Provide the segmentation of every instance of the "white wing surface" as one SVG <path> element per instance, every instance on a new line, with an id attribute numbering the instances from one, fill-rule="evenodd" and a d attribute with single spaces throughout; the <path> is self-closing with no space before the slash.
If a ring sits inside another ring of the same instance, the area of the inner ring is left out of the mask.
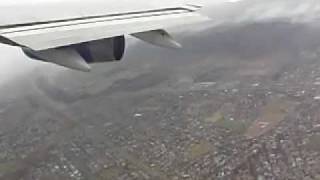
<path id="1" fill-rule="evenodd" d="M 209 19 L 196 12 L 202 6 L 187 4 L 179 1 L 167 0 L 93 0 L 89 1 L 73 0 L 66 1 L 57 1 L 37 3 L 10 4 L 0 5 L 0 17 L 5 17 L 0 19 L 0 41 L 10 44 L 29 48 L 37 51 L 61 47 L 113 37 L 124 35 L 134 34 L 176 26 L 181 26 L 187 24 L 204 21 Z"/>

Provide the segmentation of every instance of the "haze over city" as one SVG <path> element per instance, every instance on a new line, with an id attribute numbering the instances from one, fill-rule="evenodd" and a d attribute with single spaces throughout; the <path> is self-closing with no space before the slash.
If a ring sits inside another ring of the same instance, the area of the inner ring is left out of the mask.
<path id="1" fill-rule="evenodd" d="M 4 45 L 0 46 L 0 163 L 0 179 L 8 180 L 25 179 L 70 179 L 169 180 L 195 180 L 212 179 L 257 180 L 279 179 L 316 180 L 320 178 L 320 113 L 320 57 L 319 18 L 320 4 L 315 1 L 244 0 L 240 1 L 212 1 L 205 1 L 206 7 L 201 11 L 213 20 L 205 23 L 174 28 L 167 30 L 183 45 L 183 49 L 173 50 L 156 47 L 129 37 L 125 56 L 122 61 L 93 65 L 92 72 L 86 73 L 26 58 L 20 49 Z"/>

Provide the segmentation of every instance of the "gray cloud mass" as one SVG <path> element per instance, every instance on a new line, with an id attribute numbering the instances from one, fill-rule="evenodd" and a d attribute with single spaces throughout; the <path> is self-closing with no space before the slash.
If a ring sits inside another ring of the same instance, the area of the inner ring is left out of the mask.
<path id="1" fill-rule="evenodd" d="M 178 54 L 181 54 L 181 59 L 185 58 L 185 60 L 196 55 L 192 55 L 193 51 L 200 51 L 205 54 L 197 53 L 193 53 L 204 58 L 211 55 L 213 51 L 218 54 L 230 50 L 232 45 L 233 50 L 238 49 L 239 54 L 252 54 L 252 49 L 242 49 L 236 45 L 235 40 L 229 39 L 233 37 L 236 38 L 234 34 L 240 34 L 248 28 L 253 28 L 253 26 L 230 29 L 231 27 L 226 29 L 220 28 L 220 31 L 224 31 L 222 38 L 216 35 L 210 35 L 210 33 L 215 32 L 214 27 L 222 27 L 230 25 L 240 25 L 256 23 L 267 23 L 270 29 L 273 25 L 269 23 L 278 21 L 290 23 L 290 27 L 285 30 L 292 31 L 292 24 L 298 24 L 305 23 L 309 25 L 316 26 L 320 15 L 320 3 L 315 0 L 307 0 L 303 1 L 297 0 L 257 0 L 223 1 L 221 0 L 211 1 L 205 0 L 206 7 L 201 11 L 213 19 L 208 23 L 192 26 L 186 31 L 189 33 L 182 34 L 178 32 L 176 34 L 185 45 L 186 49 L 183 51 L 191 51 L 188 53 L 182 53 L 165 50 L 155 50 L 155 51 L 160 52 L 166 51 L 167 57 L 174 55 L 173 57 L 178 58 Z M 0 62 L 0 83 L 7 82 L 16 77 L 31 71 L 36 67 L 41 66 L 42 69 L 58 70 L 64 70 L 64 68 L 40 62 L 32 61 L 24 56 L 19 49 L 1 45 L 0 50 L 1 61 Z M 154 52 L 154 47 L 145 46 L 144 43 L 135 43 L 129 47 L 130 57 L 127 56 L 125 61 L 130 61 L 130 59 L 138 59 L 140 56 L 147 59 L 153 57 L 145 49 L 141 55 L 140 47 Z M 213 41 L 221 43 L 229 43 L 229 47 L 222 46 L 218 48 L 217 43 L 209 43 Z M 198 44 L 195 42 L 199 42 L 202 45 L 200 49 L 193 47 L 189 44 Z M 243 32 L 247 35 L 240 38 L 243 42 L 245 37 L 249 39 L 254 35 Z M 198 32 L 204 33 L 206 36 L 200 36 Z M 206 43 L 201 43 L 198 41 L 210 41 Z M 216 52 L 212 48 L 217 48 L 220 50 Z M 194 36 L 198 38 L 191 38 L 187 36 Z M 262 27 L 260 31 L 264 32 Z M 209 35 L 212 39 L 208 39 Z M 266 32 L 266 35 L 271 34 Z M 262 40 L 269 40 L 266 38 Z M 190 41 L 195 41 L 191 43 Z M 217 47 L 212 47 L 214 45 Z M 268 48 L 268 46 L 263 48 Z"/>

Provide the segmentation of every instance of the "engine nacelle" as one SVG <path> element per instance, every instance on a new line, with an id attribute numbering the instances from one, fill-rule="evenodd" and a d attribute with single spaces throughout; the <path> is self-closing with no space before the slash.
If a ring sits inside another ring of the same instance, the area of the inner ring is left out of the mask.
<path id="1" fill-rule="evenodd" d="M 74 45 L 52 49 L 44 50 L 40 51 L 36 51 L 27 48 L 23 48 L 23 52 L 30 58 L 42 61 L 49 62 L 64 66 L 70 68 L 83 71 L 89 71 L 90 67 L 88 64 L 103 62 L 117 61 L 121 60 L 124 54 L 125 50 L 125 40 L 124 36 L 119 36 L 117 37 L 104 39 L 100 40 L 92 41 Z"/>
<path id="2" fill-rule="evenodd" d="M 87 63 L 95 63 L 102 62 L 117 61 L 121 60 L 124 54 L 125 50 L 125 40 L 124 36 L 120 36 L 118 37 L 110 38 L 106 39 L 88 42 L 83 43 L 71 46 L 74 47 L 79 54 L 84 58 Z"/>

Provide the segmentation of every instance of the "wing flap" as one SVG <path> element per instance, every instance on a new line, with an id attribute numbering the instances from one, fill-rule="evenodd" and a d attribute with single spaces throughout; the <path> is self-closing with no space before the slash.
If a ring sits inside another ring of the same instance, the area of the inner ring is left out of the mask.
<path id="1" fill-rule="evenodd" d="M 69 45 L 117 36 L 131 34 L 159 29 L 167 28 L 173 26 L 189 24 L 209 20 L 207 18 L 194 11 L 200 8 L 193 6 L 186 6 L 184 7 L 174 8 L 152 11 L 141 12 L 113 15 L 92 17 L 59 21 L 41 23 L 27 24 L 0 29 L 0 36 L 10 40 L 20 45 L 36 50 L 42 50 L 65 46 Z"/>

